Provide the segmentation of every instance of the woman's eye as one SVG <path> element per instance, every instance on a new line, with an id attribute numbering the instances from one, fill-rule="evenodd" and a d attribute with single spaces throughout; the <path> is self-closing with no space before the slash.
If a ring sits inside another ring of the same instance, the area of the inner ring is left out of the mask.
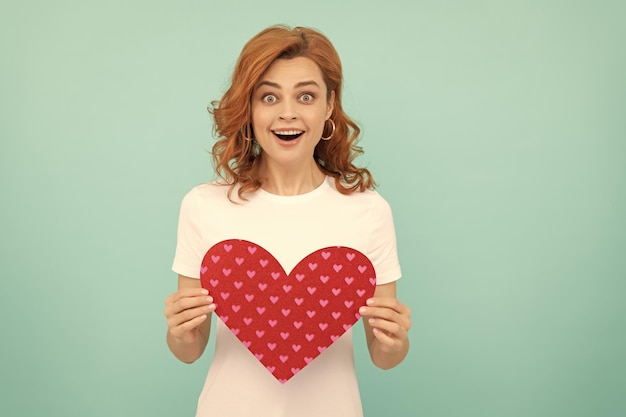
<path id="1" fill-rule="evenodd" d="M 313 95 L 309 94 L 310 93 L 306 93 L 301 96 L 301 100 L 304 102 L 308 102 L 313 101 L 314 98 Z"/>
<path id="2" fill-rule="evenodd" d="M 276 97 L 274 95 L 270 94 L 267 94 L 262 97 L 262 100 L 267 103 L 273 103 L 276 101 Z"/>

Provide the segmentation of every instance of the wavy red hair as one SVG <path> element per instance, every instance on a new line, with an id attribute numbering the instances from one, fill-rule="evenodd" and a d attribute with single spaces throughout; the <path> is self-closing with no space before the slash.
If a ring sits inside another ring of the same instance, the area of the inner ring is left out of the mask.
<path id="1" fill-rule="evenodd" d="M 335 130 L 330 140 L 320 140 L 314 151 L 314 158 L 321 171 L 334 178 L 338 190 L 345 194 L 374 188 L 375 184 L 369 170 L 357 167 L 353 163 L 354 159 L 364 151 L 355 144 L 361 131 L 357 124 L 346 115 L 341 105 L 342 81 L 342 68 L 339 55 L 329 40 L 322 33 L 309 28 L 278 25 L 263 30 L 246 43 L 237 61 L 230 86 L 219 102 L 213 102 L 210 111 L 214 118 L 214 130 L 218 139 L 211 150 L 217 174 L 231 186 L 229 196 L 235 186 L 239 185 L 238 196 L 243 199 L 245 193 L 258 190 L 262 185 L 259 171 L 262 154 L 254 141 L 247 139 L 251 131 L 251 97 L 256 84 L 275 60 L 305 57 L 314 61 L 320 68 L 326 84 L 329 101 L 334 90 L 334 107 L 331 116 L 335 124 Z M 328 137 L 332 131 L 325 126 L 323 136 Z"/>

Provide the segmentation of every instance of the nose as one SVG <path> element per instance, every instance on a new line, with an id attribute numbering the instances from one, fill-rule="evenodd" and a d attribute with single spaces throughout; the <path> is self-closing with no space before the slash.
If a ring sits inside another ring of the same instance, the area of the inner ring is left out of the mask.
<path id="1" fill-rule="evenodd" d="M 290 100 L 284 100 L 280 109 L 279 116 L 280 120 L 293 120 L 297 118 L 296 109 L 295 103 L 294 103 Z"/>

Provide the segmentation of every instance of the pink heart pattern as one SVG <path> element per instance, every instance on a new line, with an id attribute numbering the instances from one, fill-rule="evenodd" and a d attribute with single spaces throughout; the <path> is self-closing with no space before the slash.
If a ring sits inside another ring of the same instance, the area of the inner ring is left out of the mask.
<path id="1" fill-rule="evenodd" d="M 206 252 L 201 267 L 201 284 L 213 296 L 216 306 L 216 313 L 231 331 L 280 383 L 285 383 L 309 364 L 350 328 L 360 317 L 358 310 L 374 293 L 376 278 L 374 267 L 368 258 L 357 250 L 341 246 L 323 248 L 305 256 L 288 275 L 273 255 L 259 245 L 248 241 L 231 239 L 217 243 Z"/>

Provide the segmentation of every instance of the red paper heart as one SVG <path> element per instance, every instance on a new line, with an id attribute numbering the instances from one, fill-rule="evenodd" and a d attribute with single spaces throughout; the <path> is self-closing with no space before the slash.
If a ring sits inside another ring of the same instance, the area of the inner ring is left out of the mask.
<path id="1" fill-rule="evenodd" d="M 310 363 L 343 334 L 360 318 L 358 310 L 374 292 L 376 281 L 375 270 L 369 259 L 357 250 L 342 246 L 323 248 L 308 255 L 297 264 L 288 275 L 272 254 L 258 245 L 248 241 L 232 239 L 220 242 L 209 249 L 203 259 L 201 269 L 201 283 L 213 296 L 216 306 L 216 313 L 237 337 L 277 380 L 284 383 Z"/>

